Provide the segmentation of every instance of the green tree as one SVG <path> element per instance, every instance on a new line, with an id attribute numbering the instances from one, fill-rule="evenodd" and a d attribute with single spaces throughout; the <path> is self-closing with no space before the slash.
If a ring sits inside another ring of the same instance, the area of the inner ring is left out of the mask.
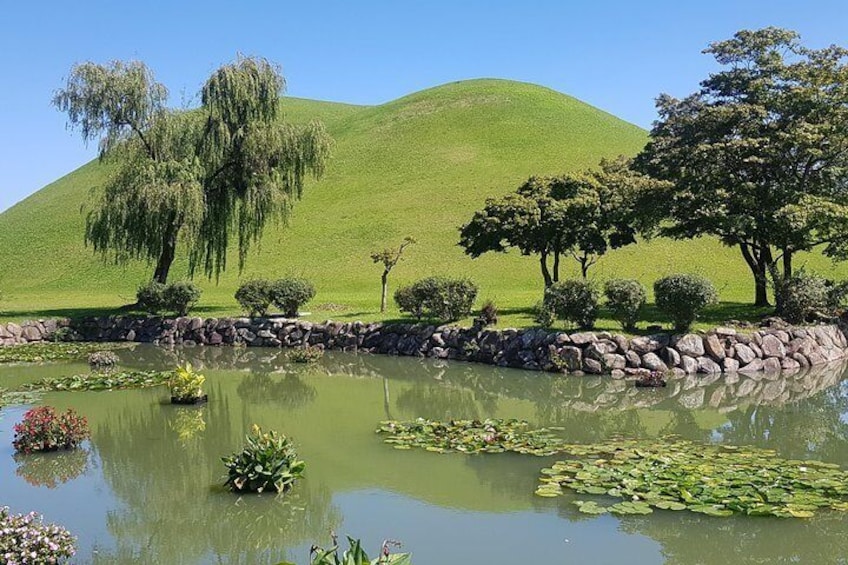
<path id="1" fill-rule="evenodd" d="M 383 265 L 383 271 L 381 277 L 381 307 L 380 312 L 384 313 L 387 307 L 388 285 L 388 278 L 389 274 L 396 264 L 401 260 L 404 250 L 410 245 L 415 243 L 414 238 L 407 236 L 397 248 L 386 248 L 381 251 L 372 253 L 371 258 L 374 263 L 379 263 Z"/>
<path id="2" fill-rule="evenodd" d="M 754 277 L 756 306 L 768 306 L 767 283 L 770 278 L 777 284 L 792 276 L 795 254 L 821 247 L 825 255 L 840 260 L 848 254 L 848 50 L 835 46 L 815 50 L 801 46 L 796 32 L 771 27 L 755 31 L 740 31 L 731 39 L 711 44 L 707 50 L 723 68 L 703 81 L 699 91 L 681 100 L 662 94 L 657 101 L 659 117 L 650 134 L 650 141 L 635 161 L 635 169 L 671 183 L 647 194 L 642 211 L 647 215 L 653 214 L 657 233 L 678 239 L 713 234 L 726 245 L 738 247 Z"/>
<path id="3" fill-rule="evenodd" d="M 647 185 L 657 184 L 651 178 L 629 170 L 627 160 L 620 158 L 612 161 L 602 160 L 599 169 L 566 174 L 558 177 L 532 177 L 513 193 L 499 199 L 488 199 L 483 209 L 475 213 L 471 220 L 460 228 L 460 245 L 474 258 L 491 251 L 504 252 L 513 246 L 525 255 L 539 255 L 541 271 L 546 288 L 559 280 L 560 257 L 567 252 L 580 264 L 582 277 L 586 278 L 590 267 L 611 248 L 616 248 L 635 242 L 637 219 L 631 213 L 634 196 L 647 191 Z M 548 266 L 549 257 L 553 257 L 553 271 Z"/>
<path id="4" fill-rule="evenodd" d="M 208 78 L 200 93 L 200 108 L 188 112 L 166 108 L 168 90 L 155 80 L 150 70 L 141 62 L 84 63 L 73 67 L 65 87 L 56 92 L 53 104 L 68 115 L 69 126 L 79 129 L 84 141 L 99 140 L 100 158 L 112 164 L 113 170 L 96 205 L 87 214 L 85 239 L 96 251 L 121 263 L 133 259 L 144 259 L 156 263 L 153 280 L 165 283 L 180 240 L 188 247 L 190 273 L 201 267 L 207 276 L 218 276 L 226 267 L 227 251 L 233 237 L 237 240 L 239 268 L 243 267 L 250 246 L 259 240 L 268 221 L 288 218 L 294 200 L 300 198 L 306 174 L 322 175 L 332 141 L 319 122 L 298 126 L 279 121 L 279 98 L 285 83 L 278 67 L 263 58 L 240 57 L 235 62 L 222 66 Z"/>

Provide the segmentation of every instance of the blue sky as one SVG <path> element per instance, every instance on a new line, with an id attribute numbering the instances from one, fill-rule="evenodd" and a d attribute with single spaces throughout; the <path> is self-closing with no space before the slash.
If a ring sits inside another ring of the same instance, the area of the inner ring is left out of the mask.
<path id="1" fill-rule="evenodd" d="M 715 66 L 701 51 L 711 41 L 727 38 L 740 29 L 774 25 L 797 30 L 807 46 L 848 45 L 848 4 L 845 0 L 657 1 L 425 1 L 221 1 L 191 2 L 41 1 L 4 1 L 0 26 L 0 65 L 3 75 L 0 99 L 0 211 L 96 156 L 94 146 L 86 148 L 78 136 L 66 130 L 64 117 L 50 105 L 51 96 L 75 62 L 139 59 L 147 63 L 170 90 L 175 106 L 193 97 L 210 72 L 240 53 L 264 56 L 281 64 L 292 96 L 375 105 L 421 89 L 456 80 L 481 77 L 497 77 L 538 83 L 574 96 L 645 128 L 655 117 L 653 99 L 663 91 L 680 97 L 693 91 Z"/>

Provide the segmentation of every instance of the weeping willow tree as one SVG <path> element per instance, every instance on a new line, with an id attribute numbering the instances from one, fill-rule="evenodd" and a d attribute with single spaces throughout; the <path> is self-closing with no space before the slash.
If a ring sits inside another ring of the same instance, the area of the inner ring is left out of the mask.
<path id="1" fill-rule="evenodd" d="M 295 200 L 301 197 L 306 176 L 322 176 L 332 141 L 319 121 L 298 126 L 280 121 L 278 98 L 286 86 L 279 67 L 261 58 L 241 57 L 214 72 L 202 88 L 200 108 L 188 112 L 166 108 L 168 93 L 142 62 L 118 62 L 102 65 L 89 62 L 73 66 L 65 87 L 55 94 L 54 105 L 67 114 L 70 127 L 78 129 L 86 143 L 97 139 L 100 159 L 112 164 L 110 176 L 95 205 L 87 212 L 85 240 L 97 252 L 120 263 L 139 258 L 156 264 L 152 280 L 165 283 L 180 241 L 188 248 L 190 274 L 200 269 L 211 278 L 226 270 L 228 250 L 235 239 L 240 270 L 251 246 L 259 240 L 267 223 L 277 220 L 286 223 Z"/>

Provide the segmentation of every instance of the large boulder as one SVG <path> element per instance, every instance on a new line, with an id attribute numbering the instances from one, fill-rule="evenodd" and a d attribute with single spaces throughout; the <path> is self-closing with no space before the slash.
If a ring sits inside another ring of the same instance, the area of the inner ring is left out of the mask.
<path id="1" fill-rule="evenodd" d="M 686 334 L 678 339 L 674 347 L 682 355 L 694 358 L 704 355 L 705 351 L 703 341 L 700 335 L 693 334 Z"/>
<path id="2" fill-rule="evenodd" d="M 781 359 L 786 356 L 786 350 L 782 341 L 777 336 L 770 334 L 762 336 L 762 341 L 761 348 L 765 357 L 771 357 Z"/>

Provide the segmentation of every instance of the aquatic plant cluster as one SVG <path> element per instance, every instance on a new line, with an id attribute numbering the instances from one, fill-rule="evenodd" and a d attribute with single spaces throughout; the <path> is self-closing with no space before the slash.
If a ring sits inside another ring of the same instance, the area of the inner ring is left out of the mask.
<path id="1" fill-rule="evenodd" d="M 187 401 L 199 398 L 203 395 L 202 387 L 205 382 L 205 376 L 194 370 L 191 363 L 187 363 L 183 366 L 179 366 L 172 372 L 171 377 L 168 382 L 172 399 L 179 401 Z"/>
<path id="2" fill-rule="evenodd" d="M 42 406 L 31 409 L 26 412 L 22 421 L 14 426 L 14 433 L 13 446 L 17 452 L 25 454 L 41 451 L 53 451 L 61 449 L 73 449 L 89 437 L 87 420 L 69 408 L 65 413 L 57 414 L 54 408 L 50 406 Z"/>
<path id="3" fill-rule="evenodd" d="M 390 540 L 384 541 L 381 547 L 379 556 L 374 559 L 370 559 L 363 549 L 360 540 L 348 536 L 349 549 L 339 556 L 339 543 L 334 533 L 333 536 L 333 547 L 326 549 L 316 546 L 312 547 L 310 553 L 310 565 L 411 565 L 411 556 L 407 553 L 391 553 L 390 546 L 400 544 Z M 295 565 L 292 563 L 284 562 L 277 565 Z"/>
<path id="4" fill-rule="evenodd" d="M 258 425 L 254 425 L 241 452 L 222 459 L 229 472 L 225 484 L 233 492 L 252 492 L 261 493 L 265 491 L 284 492 L 292 487 L 296 479 L 301 478 L 306 464 L 298 458 L 297 453 L 292 443 L 286 436 L 273 431 L 263 432 Z"/>
<path id="5" fill-rule="evenodd" d="M 173 375 L 173 371 L 120 371 L 118 372 L 81 374 L 54 378 L 42 379 L 35 382 L 22 385 L 19 390 L 27 392 L 72 391 L 99 391 L 134 388 L 146 388 L 167 384 Z"/>
<path id="6" fill-rule="evenodd" d="M 130 347 L 132 344 L 104 343 L 72 343 L 61 342 L 57 343 L 36 343 L 4 347 L 0 347 L 0 363 L 23 362 L 39 362 L 65 360 L 77 360 L 86 359 L 89 354 L 106 352 Z"/>
<path id="7" fill-rule="evenodd" d="M 468 453 L 500 453 L 508 451 L 539 456 L 547 456 L 559 453 L 563 450 L 565 444 L 550 432 L 553 428 L 530 430 L 527 422 L 515 419 L 457 420 L 441 422 L 419 418 L 410 422 L 382 421 L 376 433 L 388 434 L 384 441 L 397 449 L 408 449 L 416 447 L 439 453 L 457 452 Z"/>
<path id="8" fill-rule="evenodd" d="M 688 510 L 713 516 L 745 515 L 808 518 L 820 507 L 848 512 L 848 474 L 837 465 L 815 461 L 786 460 L 778 457 L 773 450 L 722 445 L 703 445 L 672 437 L 656 440 L 616 440 L 590 445 L 568 445 L 564 451 L 577 459 L 558 462 L 542 472 L 542 483 L 536 492 L 540 496 L 557 496 L 563 493 L 563 487 L 582 494 L 605 495 L 626 500 L 606 507 L 594 502 L 574 501 L 583 513 L 648 514 L 655 508 L 671 510 Z"/>
<path id="9" fill-rule="evenodd" d="M 290 362 L 295 363 L 310 364 L 315 363 L 323 357 L 324 353 L 323 347 L 306 345 L 308 346 L 294 348 L 287 353 L 287 358 Z"/>
<path id="10" fill-rule="evenodd" d="M 470 454 L 512 452 L 536 455 L 562 454 L 571 457 L 542 470 L 541 484 L 535 494 L 544 497 L 558 497 L 568 489 L 578 493 L 623 499 L 605 506 L 596 501 L 574 501 L 580 511 L 589 514 L 651 514 L 653 509 L 684 510 L 715 516 L 745 515 L 808 518 L 822 508 L 848 512 L 848 473 L 837 465 L 818 461 L 787 460 L 778 457 L 774 451 L 760 448 L 700 444 L 674 437 L 647 440 L 615 439 L 595 444 L 567 444 L 551 433 L 555 428 L 529 429 L 527 422 L 519 420 L 455 420 L 444 422 L 419 419 L 411 422 L 384 421 L 376 432 L 386 435 L 385 442 L 398 449 L 421 448 L 438 453 L 461 452 Z"/>
<path id="11" fill-rule="evenodd" d="M 8 507 L 1 507 L 0 512 L 0 557 L 3 563 L 10 565 L 39 565 L 59 563 L 72 557 L 75 553 L 75 538 L 65 529 L 59 526 L 43 524 L 41 517 L 34 512 L 24 515 L 11 515 Z"/>

